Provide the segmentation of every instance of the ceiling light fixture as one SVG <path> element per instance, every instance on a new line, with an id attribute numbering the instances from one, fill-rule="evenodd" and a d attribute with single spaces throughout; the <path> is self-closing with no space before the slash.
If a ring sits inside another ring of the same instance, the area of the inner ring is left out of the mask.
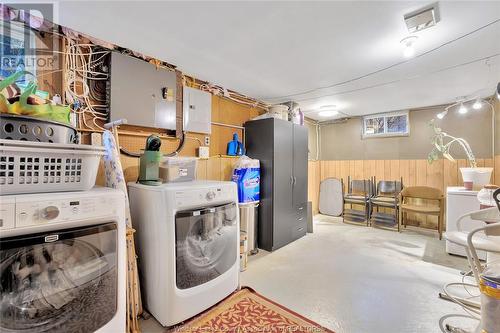
<path id="1" fill-rule="evenodd" d="M 461 114 L 466 114 L 468 111 L 467 107 L 462 103 L 464 102 L 461 102 L 458 111 Z"/>
<path id="2" fill-rule="evenodd" d="M 437 4 L 432 4 L 418 10 L 404 15 L 404 20 L 408 29 L 409 33 L 414 33 L 428 28 L 436 25 L 440 18 Z"/>
<path id="3" fill-rule="evenodd" d="M 318 114 L 319 116 L 324 117 L 328 117 L 337 115 L 339 112 L 335 110 L 328 110 L 326 111 L 320 111 Z"/>
<path id="4" fill-rule="evenodd" d="M 408 36 L 400 41 L 400 42 L 404 47 L 404 48 L 403 52 L 404 56 L 408 58 L 413 56 L 415 53 L 414 45 L 416 41 L 419 38 L 416 36 Z"/>
<path id="5" fill-rule="evenodd" d="M 472 107 L 474 110 L 478 110 L 482 108 L 483 105 L 481 99 L 479 98 L 477 98 L 474 103 Z"/>

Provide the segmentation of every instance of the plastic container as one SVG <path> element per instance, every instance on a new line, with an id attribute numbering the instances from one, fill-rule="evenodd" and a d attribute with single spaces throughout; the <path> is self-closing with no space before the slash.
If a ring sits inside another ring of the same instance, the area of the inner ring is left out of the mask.
<path id="1" fill-rule="evenodd" d="M 94 186 L 100 159 L 105 153 L 104 147 L 72 144 L 61 144 L 11 140 L 0 139 L 0 195 L 27 193 L 36 193 L 70 191 L 82 191 L 89 190 Z"/>
<path id="2" fill-rule="evenodd" d="M 269 112 L 268 113 L 273 117 L 279 119 L 288 120 L 288 115 L 289 107 L 285 105 L 274 105 L 269 108 Z"/>
<path id="3" fill-rule="evenodd" d="M 248 261 L 248 253 L 247 236 L 245 232 L 244 231 L 240 231 L 240 272 L 242 272 L 246 270 Z"/>
<path id="4" fill-rule="evenodd" d="M 233 170 L 232 181 L 238 184 L 238 202 L 243 203 L 258 202 L 260 199 L 260 160 L 252 159 L 246 156 L 242 156 L 236 163 Z"/>
<path id="5" fill-rule="evenodd" d="M 166 183 L 173 182 L 181 182 L 192 181 L 196 179 L 197 158 L 193 157 L 164 157 L 160 163 L 159 172 L 159 176 L 162 181 Z"/>
<path id="6" fill-rule="evenodd" d="M 490 208 L 491 207 L 495 207 L 496 205 L 493 195 L 494 193 L 499 187 L 495 185 L 489 184 L 490 185 L 486 185 L 477 193 L 477 198 L 480 203 L 480 209 Z"/>
<path id="7" fill-rule="evenodd" d="M 489 333 L 500 332 L 500 265 L 496 264 L 486 268 L 481 275 L 480 279 L 481 301 L 481 324 L 482 332 Z"/>
<path id="8" fill-rule="evenodd" d="M 247 203 L 245 204 L 239 204 L 240 220 L 240 230 L 246 233 L 248 243 L 247 245 L 249 254 L 252 255 L 258 253 L 257 242 L 258 215 L 258 203 Z"/>

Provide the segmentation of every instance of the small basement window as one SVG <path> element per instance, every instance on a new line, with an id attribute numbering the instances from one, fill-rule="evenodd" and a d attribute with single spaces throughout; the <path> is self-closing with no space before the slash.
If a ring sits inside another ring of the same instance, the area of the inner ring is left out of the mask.
<path id="1" fill-rule="evenodd" d="M 398 112 L 365 116 L 363 119 L 363 138 L 377 137 L 400 136 L 405 136 L 409 135 L 409 111 L 401 111 L 403 112 Z"/>

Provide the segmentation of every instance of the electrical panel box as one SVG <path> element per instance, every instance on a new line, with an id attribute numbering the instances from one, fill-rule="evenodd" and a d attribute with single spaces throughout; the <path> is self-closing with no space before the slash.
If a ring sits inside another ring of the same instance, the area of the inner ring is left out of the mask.
<path id="1" fill-rule="evenodd" d="M 183 127 L 185 131 L 209 134 L 211 133 L 211 94 L 200 90 L 188 87 L 183 87 Z"/>
<path id="2" fill-rule="evenodd" d="M 113 52 L 111 58 L 110 99 L 110 120 L 113 121 L 121 119 L 127 119 L 127 124 L 142 126 L 174 130 L 176 129 L 176 76 L 175 72 L 160 68 L 158 69 L 153 65 L 143 60 L 127 55 L 116 52 Z"/>

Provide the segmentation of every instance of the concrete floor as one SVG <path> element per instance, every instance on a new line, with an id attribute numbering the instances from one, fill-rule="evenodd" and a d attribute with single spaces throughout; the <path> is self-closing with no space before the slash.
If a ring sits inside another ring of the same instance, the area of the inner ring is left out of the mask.
<path id="1" fill-rule="evenodd" d="M 440 332 L 438 322 L 443 315 L 454 313 L 464 313 L 462 309 L 451 303 L 439 299 L 437 295 L 446 282 L 460 281 L 459 271 L 467 268 L 466 259 L 445 254 L 444 241 L 437 240 L 437 233 L 408 230 L 401 233 L 365 227 L 343 224 L 336 218 L 316 215 L 314 232 L 272 253 L 263 251 L 249 260 L 248 268 L 241 276 L 241 284 L 253 288 L 265 296 L 339 333 L 403 333 L 420 332 L 425 333 Z M 140 323 L 144 333 L 165 332 L 153 318 Z M 465 321 L 450 321 L 471 330 L 475 324 Z"/>

